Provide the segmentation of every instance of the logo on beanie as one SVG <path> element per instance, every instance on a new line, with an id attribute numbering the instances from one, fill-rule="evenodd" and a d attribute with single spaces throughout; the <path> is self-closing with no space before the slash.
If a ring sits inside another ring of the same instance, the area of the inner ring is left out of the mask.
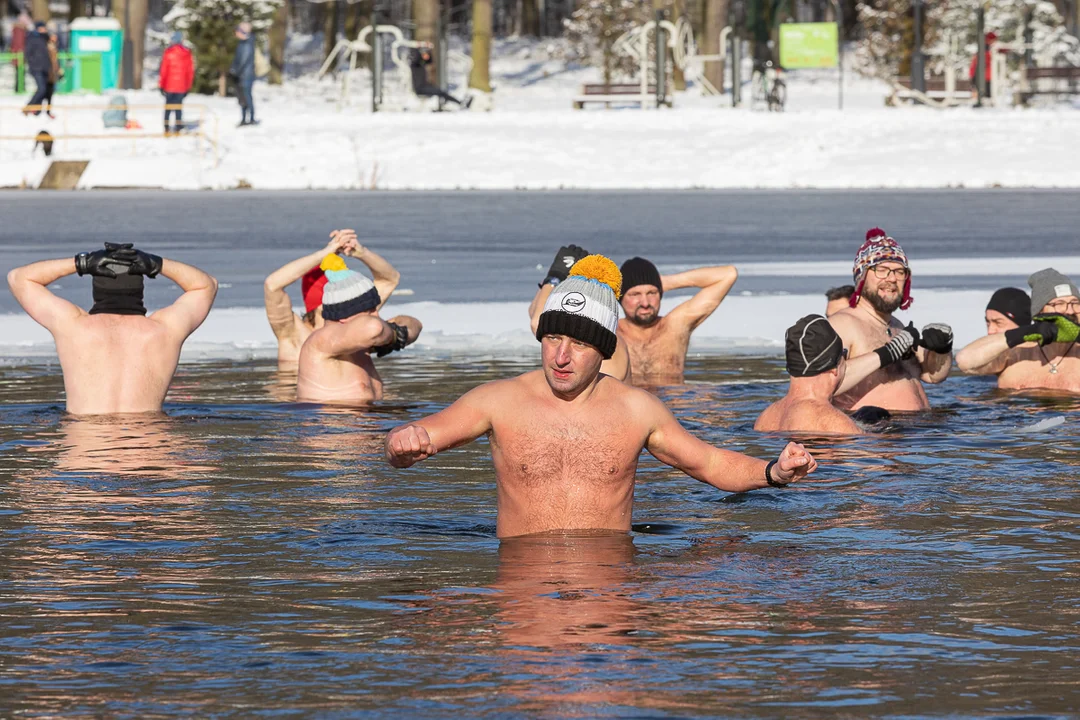
<path id="1" fill-rule="evenodd" d="M 1072 290 L 1069 284 L 1061 284 L 1054 287 L 1056 298 L 1067 297 L 1072 295 Z"/>
<path id="2" fill-rule="evenodd" d="M 585 307 L 586 299 L 582 293 L 578 292 L 571 292 L 565 294 L 561 301 L 561 307 L 564 311 L 572 313 L 578 313 Z"/>

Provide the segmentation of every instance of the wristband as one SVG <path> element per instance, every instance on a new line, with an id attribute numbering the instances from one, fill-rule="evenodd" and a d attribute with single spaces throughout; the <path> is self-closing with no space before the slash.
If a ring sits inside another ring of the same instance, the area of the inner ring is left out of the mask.
<path id="1" fill-rule="evenodd" d="M 777 464 L 778 460 L 772 460 L 767 465 L 765 469 L 765 478 L 768 485 L 774 487 L 781 488 L 786 487 L 788 483 L 782 483 L 774 481 L 771 475 L 772 468 Z"/>
<path id="2" fill-rule="evenodd" d="M 372 348 L 376 353 L 377 357 L 382 357 L 393 352 L 402 350 L 408 343 L 408 330 L 406 326 L 391 322 L 386 323 L 393 329 L 395 336 L 393 340 L 384 345 Z"/>

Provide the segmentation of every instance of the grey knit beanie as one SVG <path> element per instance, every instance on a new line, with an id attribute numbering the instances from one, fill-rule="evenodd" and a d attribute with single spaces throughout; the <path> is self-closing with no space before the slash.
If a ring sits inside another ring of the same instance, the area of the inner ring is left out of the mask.
<path id="1" fill-rule="evenodd" d="M 554 288 L 546 302 L 538 323 L 536 336 L 539 341 L 547 334 L 564 335 L 596 347 L 604 359 L 611 359 L 616 347 L 619 312 L 618 296 L 621 289 L 621 275 L 617 266 L 608 258 L 598 255 L 592 255 L 580 260 L 571 268 L 569 277 Z"/>
<path id="2" fill-rule="evenodd" d="M 1033 317 L 1042 312 L 1043 307 L 1057 298 L 1072 296 L 1080 298 L 1080 291 L 1074 283 L 1066 276 L 1052 268 L 1046 268 L 1031 275 L 1028 279 L 1028 283 L 1032 290 L 1031 295 L 1031 313 Z"/>

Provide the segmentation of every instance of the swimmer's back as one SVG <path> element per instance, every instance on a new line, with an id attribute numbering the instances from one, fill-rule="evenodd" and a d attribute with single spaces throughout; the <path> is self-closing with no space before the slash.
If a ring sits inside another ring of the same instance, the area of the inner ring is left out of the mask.
<path id="1" fill-rule="evenodd" d="M 68 411 L 75 414 L 159 412 L 176 368 L 183 339 L 170 332 L 163 324 L 139 315 L 84 314 L 71 323 L 63 334 L 56 337 L 58 354 L 63 371 Z"/>

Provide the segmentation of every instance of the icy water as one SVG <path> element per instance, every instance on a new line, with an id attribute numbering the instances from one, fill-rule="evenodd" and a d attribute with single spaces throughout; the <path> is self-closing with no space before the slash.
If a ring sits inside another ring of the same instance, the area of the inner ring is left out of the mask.
<path id="1" fill-rule="evenodd" d="M 332 410 L 293 403 L 272 364 L 203 363 L 183 366 L 170 394 L 167 418 L 72 420 L 54 402 L 62 387 L 49 366 L 0 369 L 0 613 L 0 710 L 2 715 L 415 717 L 687 717 L 1073 715 L 1079 708 L 1080 612 L 1076 400 L 1000 396 L 985 379 L 955 378 L 930 390 L 934 411 L 858 440 L 808 440 L 822 469 L 802 486 L 729 497 L 646 458 L 641 465 L 632 535 L 495 540 L 493 474 L 485 442 L 445 453 L 409 471 L 394 471 L 380 460 L 383 434 L 398 423 L 432 412 L 481 381 L 525 371 L 530 363 L 396 357 L 385 364 L 390 398 L 372 411 Z M 774 455 L 784 440 L 752 433 L 753 418 L 784 386 L 779 358 L 693 358 L 685 386 L 656 389 L 687 427 L 712 443 L 762 456 Z M 1065 424 L 1039 433 L 1026 430 L 1064 416 Z"/>
<path id="2" fill-rule="evenodd" d="M 130 241 L 209 269 L 223 282 L 214 313 L 227 340 L 263 326 L 260 283 L 269 270 L 320 245 L 330 228 L 354 225 L 401 270 L 422 320 L 441 311 L 476 337 L 449 350 L 416 348 L 381 361 L 389 397 L 363 412 L 300 404 L 261 346 L 240 361 L 227 341 L 203 343 L 211 359 L 182 364 L 161 417 L 81 420 L 63 415 L 63 385 L 49 347 L 24 358 L 26 323 L 7 292 L 0 301 L 0 717 L 764 717 L 1072 717 L 1080 713 L 1080 576 L 1077 399 L 1002 395 L 985 379 L 957 376 L 928 390 L 934 411 L 900 420 L 878 435 L 841 441 L 806 438 L 822 466 L 810 481 L 788 489 L 727 496 L 645 458 L 639 469 L 633 532 L 628 536 L 563 536 L 497 541 L 494 478 L 485 441 L 448 452 L 405 472 L 381 461 L 382 439 L 389 428 L 438 410 L 477 384 L 534 368 L 536 345 L 489 346 L 501 330 L 525 323 L 522 307 L 496 318 L 499 301 L 527 302 L 556 245 L 572 240 L 616 257 L 650 254 L 666 267 L 735 261 L 743 272 L 734 294 L 714 317 L 736 335 L 777 334 L 800 314 L 821 309 L 823 288 L 841 282 L 866 226 L 880 224 L 902 239 L 912 258 L 938 263 L 917 277 L 917 312 L 956 312 L 957 331 L 978 332 L 986 292 L 1053 262 L 1076 263 L 1080 205 L 1075 192 L 931 192 L 824 193 L 0 194 L 0 270 L 110 241 Z M 755 415 L 786 388 L 781 358 L 693 352 L 684 386 L 654 388 L 686 427 L 712 444 L 773 457 L 787 439 L 753 433 Z M 175 291 L 159 281 L 148 284 L 148 305 L 158 307 Z M 57 292 L 85 304 L 87 285 L 64 281 Z M 768 298 L 777 291 L 793 293 L 794 307 Z"/>

